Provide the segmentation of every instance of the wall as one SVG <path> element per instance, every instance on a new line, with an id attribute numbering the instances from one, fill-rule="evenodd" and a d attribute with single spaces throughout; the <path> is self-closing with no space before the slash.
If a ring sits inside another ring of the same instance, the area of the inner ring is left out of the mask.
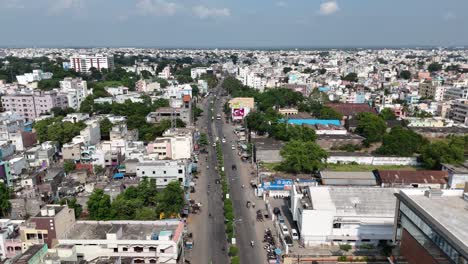
<path id="1" fill-rule="evenodd" d="M 300 213 L 298 215 L 298 225 L 301 239 L 302 239 L 305 245 L 316 245 L 326 243 L 327 237 L 332 234 L 333 220 L 334 213 L 331 211 L 304 210 L 302 211 L 302 217 Z"/>
<path id="2" fill-rule="evenodd" d="M 438 264 L 426 250 L 404 229 L 403 230 L 402 235 L 402 239 L 400 245 L 400 254 L 403 255 L 409 264 L 418 264 L 422 263 L 427 264 Z"/>
<path id="3" fill-rule="evenodd" d="M 334 155 L 331 153 L 327 160 L 328 163 L 335 164 L 346 164 L 356 162 L 354 163 L 365 165 L 409 165 L 414 166 L 419 164 L 416 157 L 395 157 L 373 156 L 346 156 Z"/>

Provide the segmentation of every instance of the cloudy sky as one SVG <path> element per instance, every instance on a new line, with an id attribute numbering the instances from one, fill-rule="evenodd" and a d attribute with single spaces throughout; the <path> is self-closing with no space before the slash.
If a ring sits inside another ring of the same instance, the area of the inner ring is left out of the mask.
<path id="1" fill-rule="evenodd" d="M 318 47 L 366 46 L 447 45 L 453 46 L 468 45 L 468 0 L 0 0 L 0 46 L 137 46 L 170 47 Z"/>

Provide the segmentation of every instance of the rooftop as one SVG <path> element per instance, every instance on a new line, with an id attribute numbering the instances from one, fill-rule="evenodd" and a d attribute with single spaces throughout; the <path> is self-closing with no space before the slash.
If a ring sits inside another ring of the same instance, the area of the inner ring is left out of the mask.
<path id="1" fill-rule="evenodd" d="M 468 173 L 468 163 L 463 163 L 465 164 L 442 164 L 444 168 L 445 169 L 451 171 L 453 173 Z"/>
<path id="2" fill-rule="evenodd" d="M 162 231 L 171 231 L 174 237 L 181 221 L 175 220 L 168 220 L 166 221 L 77 221 L 65 236 L 64 240 L 106 240 L 106 235 L 109 233 L 115 233 L 122 227 L 122 236 L 118 239 L 125 240 L 148 240 L 148 236 L 154 234 L 158 234 Z"/>
<path id="3" fill-rule="evenodd" d="M 376 174 L 380 183 L 405 184 L 417 183 L 426 184 L 447 184 L 447 180 L 448 174 L 446 171 L 428 170 L 411 171 L 405 170 L 378 170 Z"/>
<path id="4" fill-rule="evenodd" d="M 356 187 L 342 187 L 319 186 L 315 187 L 309 187 L 309 191 L 312 209 L 315 210 L 327 210 L 336 211 L 338 215 L 354 216 L 366 216 L 389 217 L 394 217 L 396 202 L 394 194 L 398 190 L 393 188 Z"/>
<path id="5" fill-rule="evenodd" d="M 434 196 L 428 197 L 424 195 L 424 192 L 417 192 L 405 190 L 401 190 L 398 196 L 400 200 L 406 201 L 411 207 L 415 207 L 417 212 L 421 214 L 430 222 L 433 226 L 437 227 L 455 243 L 462 248 L 468 256 L 468 202 L 462 198 L 463 192 L 462 190 L 443 190 L 441 197 Z"/>
<path id="6" fill-rule="evenodd" d="M 364 103 L 330 103 L 325 105 L 332 108 L 335 110 L 345 116 L 354 115 L 356 114 L 365 112 L 376 113 L 375 109 L 371 108 L 368 104 Z"/>
<path id="7" fill-rule="evenodd" d="M 342 185 L 365 186 L 373 186 L 377 185 L 376 179 L 373 173 L 369 171 L 355 172 L 345 172 L 325 171 L 321 171 L 320 173 L 322 180 L 323 185 Z"/>

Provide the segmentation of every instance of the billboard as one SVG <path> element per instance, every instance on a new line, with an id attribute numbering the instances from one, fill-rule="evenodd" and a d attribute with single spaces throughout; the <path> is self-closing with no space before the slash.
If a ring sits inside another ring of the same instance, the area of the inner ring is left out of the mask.
<path id="1" fill-rule="evenodd" d="M 232 120 L 242 120 L 249 112 L 249 108 L 243 107 L 233 107 L 231 111 Z"/>
<path id="2" fill-rule="evenodd" d="M 291 190 L 293 185 L 293 180 L 287 180 L 280 179 L 269 182 L 263 182 L 262 185 L 263 190 Z"/>

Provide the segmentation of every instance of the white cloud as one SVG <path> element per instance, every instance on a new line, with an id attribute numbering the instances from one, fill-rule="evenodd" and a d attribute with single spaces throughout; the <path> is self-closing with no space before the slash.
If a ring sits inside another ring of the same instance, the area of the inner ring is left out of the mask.
<path id="1" fill-rule="evenodd" d="M 172 16 L 173 15 L 177 12 L 180 7 L 180 6 L 173 2 L 165 0 L 137 0 L 137 2 L 136 6 L 139 12 L 144 15 L 168 16 Z"/>
<path id="2" fill-rule="evenodd" d="M 319 13 L 323 15 L 330 15 L 338 11 L 339 9 L 339 7 L 336 1 L 332 0 L 330 1 L 325 2 L 320 5 L 320 9 Z"/>
<path id="3" fill-rule="evenodd" d="M 197 6 L 193 7 L 193 13 L 197 16 L 202 19 L 213 17 L 229 17 L 231 14 L 229 9 L 227 8 L 211 8 L 204 6 Z"/>
<path id="4" fill-rule="evenodd" d="M 452 20 L 456 19 L 456 15 L 455 14 L 451 12 L 448 12 L 444 14 L 443 17 L 444 20 Z"/>
<path id="5" fill-rule="evenodd" d="M 55 14 L 67 9 L 76 8 L 81 8 L 85 5 L 84 4 L 83 0 L 51 0 L 50 3 L 49 9 L 49 13 Z"/>
<path id="6" fill-rule="evenodd" d="M 286 7 L 287 5 L 287 3 L 283 1 L 279 1 L 275 3 L 277 5 L 275 6 L 282 7 Z"/>

